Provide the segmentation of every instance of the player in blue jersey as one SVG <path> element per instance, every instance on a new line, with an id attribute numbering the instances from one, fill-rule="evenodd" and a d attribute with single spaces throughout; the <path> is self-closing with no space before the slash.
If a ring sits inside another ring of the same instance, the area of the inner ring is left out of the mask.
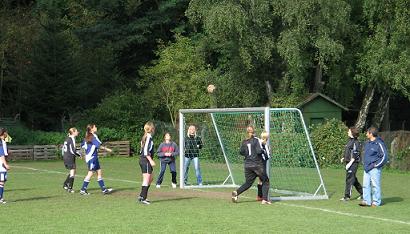
<path id="1" fill-rule="evenodd" d="M 152 174 L 153 170 L 153 166 L 155 166 L 155 163 L 153 159 L 154 153 L 154 145 L 152 135 L 154 134 L 155 128 L 154 124 L 151 122 L 147 122 L 144 126 L 144 134 L 141 140 L 141 144 L 140 159 L 139 163 L 141 168 L 143 180 L 140 194 L 137 200 L 142 204 L 149 205 L 150 201 L 147 198 L 148 192 L 150 185 L 153 180 Z"/>
<path id="2" fill-rule="evenodd" d="M 84 148 L 86 153 L 85 158 L 87 165 L 88 169 L 88 173 L 85 178 L 80 193 L 82 195 L 89 195 L 87 188 L 91 178 L 95 172 L 97 173 L 98 183 L 101 188 L 103 194 L 107 194 L 111 193 L 112 189 L 110 188 L 106 188 L 102 176 L 102 170 L 99 163 L 98 154 L 98 149 L 104 149 L 110 152 L 112 151 L 108 148 L 101 146 L 101 142 L 96 134 L 97 128 L 95 124 L 87 124 L 86 134 L 85 138 L 82 144 L 82 148 Z"/>
<path id="3" fill-rule="evenodd" d="M 68 192 L 70 193 L 74 193 L 73 186 L 75 176 L 76 168 L 76 157 L 78 157 L 81 155 L 76 151 L 75 138 L 76 137 L 77 137 L 79 132 L 78 132 L 76 128 L 70 128 L 68 132 L 68 136 L 65 140 L 62 149 L 64 163 L 65 167 L 69 170 L 69 174 L 68 174 L 66 179 L 63 184 L 63 188 Z"/>
<path id="4" fill-rule="evenodd" d="M 0 164 L 1 162 L 0 169 L 0 204 L 6 204 L 5 200 L 3 199 L 4 189 L 5 182 L 7 181 L 7 172 L 10 168 L 6 160 L 6 156 L 8 155 L 7 149 L 7 145 L 5 139 L 7 138 L 8 134 L 7 135 L 7 130 L 1 127 L 0 132 Z"/>

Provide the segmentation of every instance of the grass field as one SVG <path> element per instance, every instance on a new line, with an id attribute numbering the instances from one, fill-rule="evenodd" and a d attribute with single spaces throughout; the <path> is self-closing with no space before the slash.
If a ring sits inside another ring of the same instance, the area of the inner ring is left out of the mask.
<path id="1" fill-rule="evenodd" d="M 8 203 L 0 207 L 2 219 L 0 229 L 2 233 L 209 233 L 219 233 L 223 232 L 236 233 L 404 233 L 410 233 L 410 173 L 402 174 L 384 171 L 382 176 L 383 206 L 376 208 L 364 208 L 357 205 L 359 201 L 341 202 L 337 200 L 343 195 L 344 181 L 344 171 L 340 169 L 323 169 L 322 173 L 330 196 L 330 200 L 310 201 L 296 201 L 276 202 L 269 206 L 264 206 L 254 201 L 256 190 L 250 190 L 240 197 L 240 203 L 234 205 L 230 200 L 230 189 L 179 190 L 170 188 L 170 175 L 167 170 L 162 188 L 151 187 L 149 197 L 153 202 L 147 207 L 136 202 L 136 197 L 139 192 L 141 179 L 140 170 L 136 158 L 106 158 L 101 160 L 106 186 L 114 188 L 114 194 L 102 196 L 94 177 L 89 187 L 90 196 L 81 196 L 77 193 L 67 194 L 60 186 L 65 178 L 66 172 L 61 161 L 39 162 L 12 162 L 4 197 Z M 79 169 L 75 184 L 76 191 L 80 187 L 85 173 L 85 164 L 78 160 L 77 165 Z M 155 178 L 159 169 L 155 168 Z M 360 171 L 359 178 L 363 175 Z"/>

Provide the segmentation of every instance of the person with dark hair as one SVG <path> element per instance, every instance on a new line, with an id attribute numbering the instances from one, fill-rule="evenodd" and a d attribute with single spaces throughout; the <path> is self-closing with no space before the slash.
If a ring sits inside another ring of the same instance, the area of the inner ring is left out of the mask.
<path id="1" fill-rule="evenodd" d="M 378 130 L 374 127 L 370 127 L 367 131 L 366 135 L 368 140 L 365 146 L 363 163 L 364 167 L 363 184 L 363 201 L 358 205 L 366 207 L 369 206 L 376 207 L 381 205 L 381 174 L 383 166 L 388 162 L 388 152 L 383 140 L 378 136 Z"/>
<path id="2" fill-rule="evenodd" d="M 97 126 L 94 124 L 89 124 L 86 129 L 86 133 L 84 141 L 82 143 L 82 148 L 84 148 L 86 153 L 85 158 L 88 168 L 88 172 L 84 180 L 80 193 L 82 195 L 89 195 L 87 188 L 91 178 L 96 171 L 97 175 L 97 180 L 103 194 L 110 194 L 113 190 L 110 188 L 106 188 L 104 181 L 102 177 L 102 169 L 101 169 L 98 157 L 98 149 L 104 149 L 107 151 L 111 152 L 112 150 L 106 147 L 101 146 L 102 142 L 101 142 L 96 134 L 97 130 Z"/>
<path id="3" fill-rule="evenodd" d="M 354 127 L 350 127 L 348 130 L 348 134 L 349 140 L 345 147 L 344 156 L 340 161 L 345 162 L 346 176 L 346 183 L 345 188 L 344 197 L 339 200 L 344 201 L 349 201 L 351 197 L 352 191 L 352 187 L 354 186 L 360 195 L 357 199 L 362 199 L 363 190 L 361 185 L 356 176 L 356 174 L 359 164 L 360 160 L 361 148 L 360 143 L 358 139 L 359 133 L 358 129 Z"/>
<path id="4" fill-rule="evenodd" d="M 1 128 L 0 131 L 0 164 L 1 162 L 0 169 L 0 204 L 6 204 L 6 202 L 4 199 L 4 187 L 7 180 L 7 172 L 10 168 L 7 162 L 6 158 L 8 154 L 7 144 L 5 140 L 8 136 L 7 131 L 5 128 Z"/>
<path id="5" fill-rule="evenodd" d="M 144 126 L 144 134 L 142 138 L 140 143 L 141 147 L 139 164 L 142 172 L 142 176 L 143 180 L 140 194 L 137 199 L 138 202 L 145 205 L 149 205 L 150 201 L 147 199 L 149 187 L 153 180 L 152 174 L 153 172 L 153 167 L 156 165 L 153 159 L 154 155 L 154 148 L 153 135 L 155 131 L 155 127 L 153 122 L 147 122 Z"/>
<path id="6" fill-rule="evenodd" d="M 80 157 L 80 154 L 76 151 L 75 138 L 76 137 L 78 136 L 78 132 L 76 128 L 70 128 L 68 131 L 68 136 L 65 140 L 62 149 L 64 163 L 65 167 L 69 170 L 69 174 L 68 174 L 66 179 L 63 184 L 63 188 L 68 192 L 70 193 L 74 193 L 73 186 L 75 176 L 76 168 L 76 157 Z"/>
<path id="7" fill-rule="evenodd" d="M 236 190 L 232 192 L 232 201 L 236 203 L 239 195 L 251 187 L 257 176 L 261 180 L 262 184 L 262 200 L 261 204 L 272 204 L 268 198 L 269 186 L 269 179 L 266 173 L 262 156 L 263 150 L 259 141 L 254 135 L 254 128 L 251 126 L 247 126 L 247 137 L 242 143 L 240 149 L 240 154 L 245 157 L 244 164 L 244 169 L 246 182 L 240 187 Z"/>
<path id="8" fill-rule="evenodd" d="M 161 170 L 158 178 L 156 183 L 156 187 L 160 189 L 161 183 L 162 185 L 164 175 L 166 168 L 167 165 L 169 165 L 170 170 L 172 177 L 172 188 L 176 188 L 177 181 L 176 180 L 176 174 L 177 176 L 176 169 L 175 158 L 179 153 L 179 149 L 177 144 L 171 140 L 171 135 L 167 131 L 164 135 L 164 142 L 160 144 L 157 151 L 159 159 L 160 159 L 160 164 Z"/>

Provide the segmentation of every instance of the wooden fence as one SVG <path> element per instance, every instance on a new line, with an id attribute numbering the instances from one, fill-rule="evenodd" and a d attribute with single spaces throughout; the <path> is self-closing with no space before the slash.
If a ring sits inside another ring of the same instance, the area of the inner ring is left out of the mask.
<path id="1" fill-rule="evenodd" d="M 61 146 L 55 145 L 8 145 L 9 153 L 9 160 L 52 160 L 61 157 Z M 126 157 L 130 156 L 130 145 L 129 141 L 116 141 L 112 142 L 107 142 L 102 145 L 109 148 L 114 152 L 110 153 L 105 150 L 99 150 L 99 157 L 103 157 L 111 155 Z M 77 149 L 80 150 L 79 146 Z M 84 152 L 81 153 L 84 154 Z"/>

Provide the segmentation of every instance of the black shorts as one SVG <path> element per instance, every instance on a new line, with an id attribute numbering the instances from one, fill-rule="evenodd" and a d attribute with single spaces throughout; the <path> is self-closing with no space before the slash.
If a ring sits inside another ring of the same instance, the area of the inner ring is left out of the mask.
<path id="1" fill-rule="evenodd" d="M 66 168 L 67 169 L 71 170 L 72 169 L 76 169 L 75 157 L 64 157 L 64 164 Z"/>
<path id="2" fill-rule="evenodd" d="M 148 174 L 152 174 L 153 170 L 153 168 L 148 160 L 149 159 L 144 158 L 140 158 L 139 165 L 140 163 L 141 170 L 143 174 L 148 173 Z"/>

